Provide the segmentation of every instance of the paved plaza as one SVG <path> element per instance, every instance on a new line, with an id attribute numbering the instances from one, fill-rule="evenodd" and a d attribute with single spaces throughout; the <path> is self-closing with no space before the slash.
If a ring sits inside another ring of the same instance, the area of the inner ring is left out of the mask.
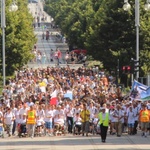
<path id="1" fill-rule="evenodd" d="M 98 136 L 99 135 L 86 137 L 69 135 L 64 136 L 50 137 L 36 137 L 32 139 L 30 138 L 21 138 L 15 137 L 5 138 L 0 140 L 0 150 L 105 150 L 147 150 L 145 149 L 149 150 L 150 148 L 150 136 L 146 138 L 140 136 L 140 134 L 137 134 L 139 135 L 133 136 L 124 135 L 121 137 L 117 137 L 114 135 L 108 135 L 106 143 L 101 143 L 100 137 Z"/>

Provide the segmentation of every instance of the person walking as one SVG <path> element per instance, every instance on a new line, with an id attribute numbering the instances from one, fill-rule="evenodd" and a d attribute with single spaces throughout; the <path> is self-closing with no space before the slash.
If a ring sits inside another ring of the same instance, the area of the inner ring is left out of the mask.
<path id="1" fill-rule="evenodd" d="M 142 136 L 148 137 L 147 136 L 147 130 L 149 126 L 150 118 L 150 114 L 149 110 L 148 110 L 146 105 L 144 104 L 143 103 L 142 108 L 139 113 L 139 120 L 141 124 Z"/>
<path id="2" fill-rule="evenodd" d="M 43 31 L 42 36 L 42 40 L 46 39 L 45 38 L 45 35 Z"/>
<path id="3" fill-rule="evenodd" d="M 135 113 L 133 111 L 133 107 L 131 106 L 130 105 L 129 110 L 127 114 L 128 128 L 128 133 L 129 135 L 133 135 L 133 131 L 135 119 Z"/>
<path id="4" fill-rule="evenodd" d="M 16 118 L 14 117 L 12 131 L 12 135 L 15 135 L 16 127 Z M 12 112 L 15 116 L 17 109 L 15 106 L 15 103 L 13 102 L 11 106 Z"/>
<path id="5" fill-rule="evenodd" d="M 82 121 L 82 135 L 83 137 L 85 132 L 87 137 L 88 136 L 89 128 L 90 112 L 87 108 L 86 104 L 83 104 L 83 109 L 80 113 L 80 114 Z"/>
<path id="6" fill-rule="evenodd" d="M 139 112 L 139 108 L 137 107 L 137 103 L 133 103 L 133 108 L 132 108 L 135 116 L 134 120 L 135 118 L 134 124 L 133 133 L 134 135 L 137 134 L 138 120 Z"/>
<path id="7" fill-rule="evenodd" d="M 45 114 L 45 118 L 44 119 L 45 123 L 46 133 L 48 133 L 49 136 L 52 136 L 53 128 L 53 112 L 51 108 L 51 105 L 47 105 L 46 107 Z"/>
<path id="8" fill-rule="evenodd" d="M 113 116 L 115 120 L 114 119 L 115 124 L 115 128 L 117 133 L 117 137 L 121 137 L 122 131 L 122 121 L 121 120 L 124 116 L 124 115 L 121 109 L 121 106 L 118 104 L 116 107 L 116 108 L 114 112 Z"/>
<path id="9" fill-rule="evenodd" d="M 49 38 L 49 31 L 46 31 L 46 39 L 48 42 Z"/>
<path id="10" fill-rule="evenodd" d="M 109 112 L 106 112 L 106 108 L 104 107 L 101 108 L 101 110 L 103 111 L 98 114 L 100 123 L 101 136 L 101 140 L 104 144 L 106 142 L 107 130 L 108 130 L 109 122 Z"/>
<path id="11" fill-rule="evenodd" d="M 53 62 L 54 54 L 53 49 L 51 49 L 50 54 L 50 62 Z"/>
<path id="12" fill-rule="evenodd" d="M 46 64 L 46 54 L 44 52 L 42 55 L 42 64 Z"/>
<path id="13" fill-rule="evenodd" d="M 34 109 L 34 105 L 30 105 L 30 108 L 27 112 L 27 124 L 28 134 L 32 139 L 34 136 L 35 127 L 36 121 L 36 111 Z"/>
<path id="14" fill-rule="evenodd" d="M 15 115 L 13 113 L 11 108 L 7 107 L 6 113 L 4 115 L 4 121 L 6 128 L 7 133 L 9 137 L 12 135 L 12 131 L 13 125 L 15 119 Z"/>
<path id="15" fill-rule="evenodd" d="M 74 112 L 74 108 L 72 104 L 73 103 L 71 103 L 66 111 L 67 111 L 67 115 L 66 113 L 67 117 L 68 129 L 68 133 L 72 133 L 73 125 L 73 118 Z"/>
<path id="16" fill-rule="evenodd" d="M 67 65 L 69 62 L 69 52 L 67 52 L 65 56 L 65 59 Z"/>
<path id="17" fill-rule="evenodd" d="M 42 57 L 40 51 L 37 56 L 37 63 L 38 65 L 43 63 L 41 61 Z"/>

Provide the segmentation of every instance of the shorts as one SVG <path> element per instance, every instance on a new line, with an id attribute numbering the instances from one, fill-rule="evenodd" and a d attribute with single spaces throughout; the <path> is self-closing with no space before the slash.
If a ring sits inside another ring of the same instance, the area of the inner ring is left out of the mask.
<path id="1" fill-rule="evenodd" d="M 45 125 L 46 129 L 52 129 L 52 122 L 45 122 Z"/>
<path id="2" fill-rule="evenodd" d="M 147 129 L 150 130 L 150 122 L 149 125 Z"/>
<path id="3" fill-rule="evenodd" d="M 134 126 L 134 123 L 128 123 L 128 127 L 131 128 L 135 127 Z"/>
<path id="4" fill-rule="evenodd" d="M 146 129 L 149 128 L 149 122 L 141 122 L 141 127 L 142 129 Z"/>

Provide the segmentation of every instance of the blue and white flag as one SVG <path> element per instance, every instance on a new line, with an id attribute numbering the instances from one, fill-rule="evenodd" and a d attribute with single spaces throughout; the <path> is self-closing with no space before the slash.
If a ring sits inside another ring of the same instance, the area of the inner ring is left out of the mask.
<path id="1" fill-rule="evenodd" d="M 73 99 L 73 95 L 72 91 L 66 91 L 68 92 L 64 94 L 64 98 L 69 98 L 71 101 Z"/>
<path id="2" fill-rule="evenodd" d="M 147 90 L 142 92 L 141 95 L 141 100 L 144 101 L 149 101 L 150 99 L 150 87 L 148 88 L 147 89 Z"/>
<path id="3" fill-rule="evenodd" d="M 143 93 L 147 93 L 147 90 L 150 88 L 148 86 L 141 83 L 135 80 L 134 81 L 132 85 L 131 94 L 130 92 L 130 97 L 135 100 L 141 100 L 146 96 L 148 96 Z"/>

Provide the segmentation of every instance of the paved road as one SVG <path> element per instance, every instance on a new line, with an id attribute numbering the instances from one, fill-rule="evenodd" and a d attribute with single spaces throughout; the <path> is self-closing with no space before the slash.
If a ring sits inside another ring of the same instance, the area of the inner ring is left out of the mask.
<path id="1" fill-rule="evenodd" d="M 67 136 L 47 137 L 36 137 L 32 139 L 30 138 L 21 138 L 15 137 L 5 138 L 0 140 L 0 150 L 47 150 L 105 150 L 132 150 L 149 150 L 150 148 L 150 137 L 145 138 L 140 136 L 140 135 L 133 136 L 123 135 L 123 136 L 119 138 L 115 136 L 108 135 L 108 137 L 106 143 L 101 143 L 100 138 L 99 136 L 93 136 L 85 137 L 79 136 L 67 135 Z"/>

